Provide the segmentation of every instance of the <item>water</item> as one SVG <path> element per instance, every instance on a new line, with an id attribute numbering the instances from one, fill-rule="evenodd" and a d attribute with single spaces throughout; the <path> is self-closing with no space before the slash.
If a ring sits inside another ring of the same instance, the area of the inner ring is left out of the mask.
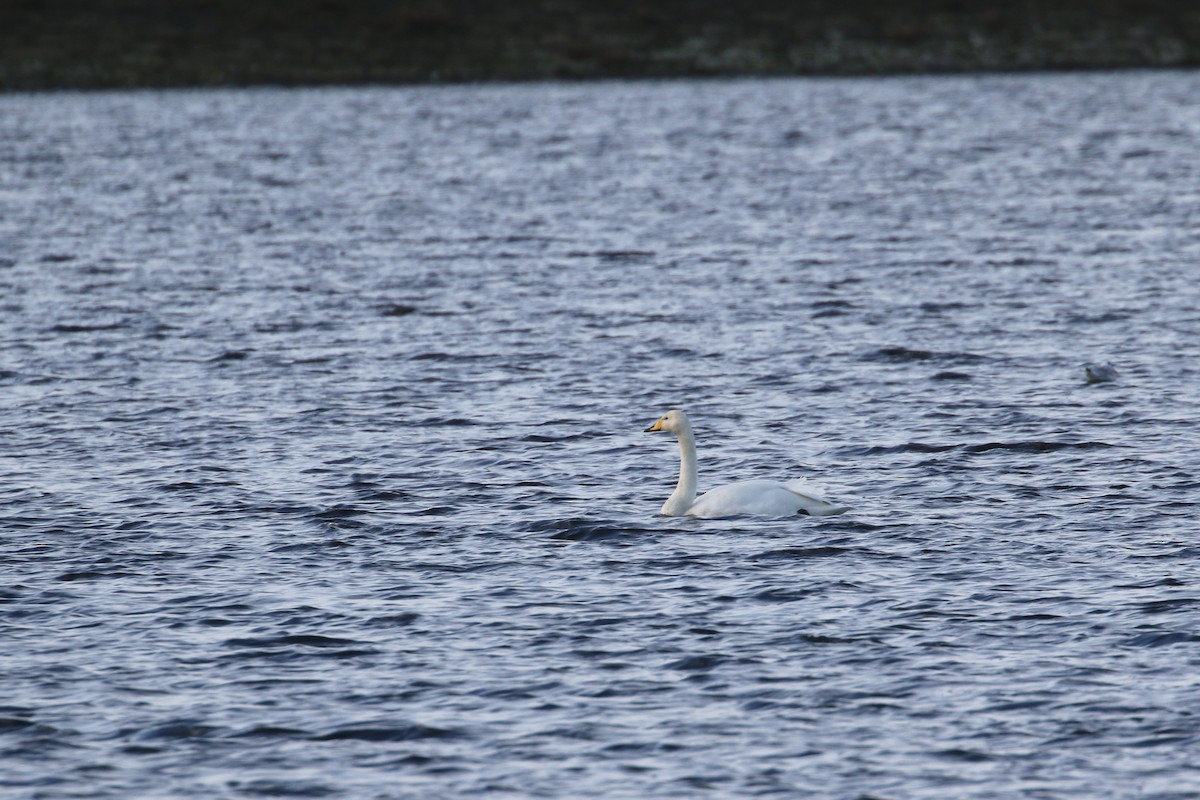
<path id="1" fill-rule="evenodd" d="M 1200 549 L 1196 542 L 1200 221 L 1200 73 L 1083 75 L 0 96 L 0 575 L 0 795 L 17 798 L 452 797 L 1200 798 Z M 854 508 L 844 517 L 692 521 L 654 516 L 675 481 L 677 450 L 644 427 L 671 406 L 688 409 L 699 435 L 701 488 L 749 477 L 809 478 Z M 1084 363 L 1115 364 L 1118 380 L 1088 385 Z"/>

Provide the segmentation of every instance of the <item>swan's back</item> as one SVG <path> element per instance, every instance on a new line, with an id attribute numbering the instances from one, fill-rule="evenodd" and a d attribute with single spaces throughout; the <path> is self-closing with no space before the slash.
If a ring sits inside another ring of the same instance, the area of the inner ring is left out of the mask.
<path id="1" fill-rule="evenodd" d="M 826 515 L 843 513 L 847 508 L 835 506 L 802 481 L 794 481 L 784 484 L 769 480 L 747 480 L 718 487 L 698 497 L 685 513 L 689 516 L 702 517 L 717 517 L 747 514 L 770 516 L 787 516 L 803 513 L 815 515 Z"/>

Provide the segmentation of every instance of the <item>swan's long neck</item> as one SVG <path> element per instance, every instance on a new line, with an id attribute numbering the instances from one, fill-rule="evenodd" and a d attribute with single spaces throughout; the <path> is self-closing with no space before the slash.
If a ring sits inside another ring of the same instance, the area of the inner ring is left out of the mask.
<path id="1" fill-rule="evenodd" d="M 667 516 L 682 516 L 694 502 L 697 482 L 697 456 L 694 436 L 688 425 L 677 432 L 681 455 L 680 474 L 676 488 L 661 508 L 660 513 Z"/>

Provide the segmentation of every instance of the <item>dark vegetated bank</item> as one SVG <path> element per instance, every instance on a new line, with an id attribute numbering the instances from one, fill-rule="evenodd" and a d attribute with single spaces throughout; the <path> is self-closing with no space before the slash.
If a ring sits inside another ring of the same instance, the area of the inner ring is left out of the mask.
<path id="1" fill-rule="evenodd" d="M 613 0 L 601 4 L 579 0 L 416 0 L 287 0 L 271 3 L 225 0 L 54 0 L 0 4 L 0 90 L 277 84 L 286 85 L 659 77 L 711 75 L 874 74 L 898 72 L 1191 66 L 1200 63 L 1200 6 L 1163 0 L 1062 0 L 1053 3 L 944 0 L 873 2 L 866 0 L 746 0 L 735 4 L 716 0 Z"/>

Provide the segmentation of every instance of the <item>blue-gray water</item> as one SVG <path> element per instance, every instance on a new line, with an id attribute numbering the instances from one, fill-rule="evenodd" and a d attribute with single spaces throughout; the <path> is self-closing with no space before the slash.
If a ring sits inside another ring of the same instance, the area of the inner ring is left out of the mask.
<path id="1" fill-rule="evenodd" d="M 1200 436 L 1200 73 L 1178 73 L 319 90 L 7 95 L 0 102 L 0 796 L 19 798 L 727 798 L 1200 798 Z M 748 477 L 810 478 L 853 509 L 843 517 L 693 521 L 654 516 L 676 480 L 677 449 L 644 428 L 671 406 L 690 412 L 700 441 L 701 488 Z M 1115 364 L 1118 380 L 1087 385 L 1084 362 Z"/>

